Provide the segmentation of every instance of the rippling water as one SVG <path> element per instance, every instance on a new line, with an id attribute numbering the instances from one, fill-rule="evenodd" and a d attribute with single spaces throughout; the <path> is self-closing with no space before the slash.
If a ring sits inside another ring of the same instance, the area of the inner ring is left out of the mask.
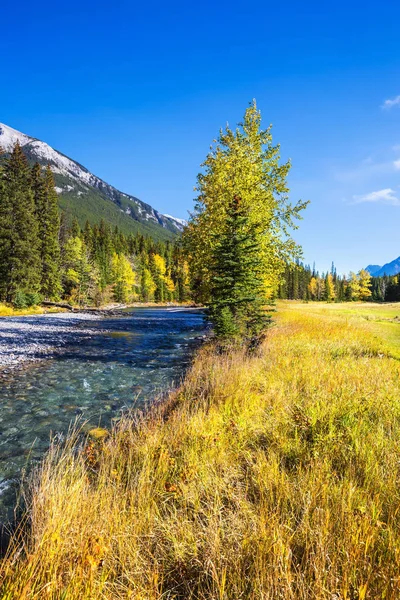
<path id="1" fill-rule="evenodd" d="M 98 329 L 98 334 L 68 347 L 64 353 L 51 360 L 31 366 L 21 372 L 13 373 L 9 380 L 0 381 L 0 520 L 8 519 L 15 500 L 15 488 L 22 469 L 26 464 L 39 459 L 47 449 L 51 434 L 66 432 L 71 422 L 79 416 L 91 426 L 109 426 L 112 420 L 121 416 L 123 411 L 136 406 L 140 407 L 152 400 L 160 391 L 177 383 L 191 360 L 193 350 L 206 327 L 203 312 L 189 309 L 139 309 L 128 310 L 121 316 L 90 322 L 90 329 Z"/>

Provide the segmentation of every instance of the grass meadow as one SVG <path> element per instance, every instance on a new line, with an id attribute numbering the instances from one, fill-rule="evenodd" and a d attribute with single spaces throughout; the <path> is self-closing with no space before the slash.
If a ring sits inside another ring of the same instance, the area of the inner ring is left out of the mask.
<path id="1" fill-rule="evenodd" d="M 74 433 L 65 448 L 53 447 L 25 490 L 28 508 L 23 530 L 18 531 L 0 567 L 0 597 L 4 600 L 50 599 L 59 600 L 179 599 L 184 600 L 331 600 L 398 599 L 400 595 L 400 331 L 400 305 L 329 304 L 282 302 L 263 345 L 252 356 L 237 350 L 221 355 L 210 345 L 201 349 L 181 388 L 147 417 L 138 415 L 120 421 L 107 436 L 87 442 L 83 452 L 77 452 Z"/>

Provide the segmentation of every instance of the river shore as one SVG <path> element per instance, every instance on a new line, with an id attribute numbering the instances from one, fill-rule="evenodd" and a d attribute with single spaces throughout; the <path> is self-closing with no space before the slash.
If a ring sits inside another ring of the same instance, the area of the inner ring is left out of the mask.
<path id="1" fill-rule="evenodd" d="M 81 312 L 77 313 L 65 312 L 47 314 L 0 318 L 0 375 L 5 376 L 10 369 L 17 369 L 28 363 L 50 358 L 67 344 L 72 343 L 78 343 L 86 338 L 99 333 L 98 329 L 94 330 L 90 328 L 90 322 L 101 320 L 101 315 L 93 313 Z"/>
<path id="2" fill-rule="evenodd" d="M 20 369 L 27 364 L 50 358 L 61 351 L 68 344 L 79 343 L 91 336 L 99 333 L 99 328 L 93 329 L 88 325 L 92 321 L 98 321 L 105 317 L 117 315 L 130 308 L 176 308 L 195 309 L 200 308 L 193 304 L 163 303 L 164 304 L 148 303 L 120 304 L 115 303 L 96 308 L 92 307 L 54 312 L 54 308 L 42 314 L 30 314 L 7 316 L 0 317 L 0 377 L 7 376 L 10 370 Z"/>

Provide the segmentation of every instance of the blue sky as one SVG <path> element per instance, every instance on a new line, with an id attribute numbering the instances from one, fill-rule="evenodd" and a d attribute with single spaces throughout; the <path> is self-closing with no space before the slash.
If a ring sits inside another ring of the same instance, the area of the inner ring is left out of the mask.
<path id="1" fill-rule="evenodd" d="M 400 176 L 400 3 L 394 0 L 379 3 L 338 0 L 332 3 L 318 1 L 276 3 L 258 0 L 251 3 L 219 1 L 192 2 L 72 1 L 65 3 L 43 0 L 39 5 L 30 2 L 4 3 L 1 10 L 0 121 L 51 144 L 123 191 L 134 194 L 165 213 L 184 218 L 193 205 L 193 188 L 199 167 L 220 127 L 240 120 L 249 101 L 256 97 L 265 125 L 273 124 L 274 141 L 281 144 L 283 159 L 291 158 L 293 166 L 289 179 L 292 197 L 312 200 L 295 238 L 303 245 L 305 260 L 326 270 L 333 259 L 340 273 L 355 270 L 369 263 L 382 264 L 399 256 Z"/>

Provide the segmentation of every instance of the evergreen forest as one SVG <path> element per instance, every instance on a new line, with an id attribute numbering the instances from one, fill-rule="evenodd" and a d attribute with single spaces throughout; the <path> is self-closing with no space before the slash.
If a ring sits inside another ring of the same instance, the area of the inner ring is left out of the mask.
<path id="1" fill-rule="evenodd" d="M 153 302 L 187 301 L 189 297 L 188 278 L 188 268 L 180 243 L 156 241 L 141 234 L 124 234 L 116 227 L 112 228 L 103 220 L 92 226 L 88 221 L 82 229 L 76 219 L 69 222 L 65 213 L 59 211 L 58 199 L 50 166 L 43 170 L 37 163 L 31 168 L 18 143 L 0 173 L 0 301 L 11 303 L 18 309 L 39 303 L 43 300 L 66 300 L 74 304 L 99 306 L 112 301 L 123 303 L 138 301 Z"/>

